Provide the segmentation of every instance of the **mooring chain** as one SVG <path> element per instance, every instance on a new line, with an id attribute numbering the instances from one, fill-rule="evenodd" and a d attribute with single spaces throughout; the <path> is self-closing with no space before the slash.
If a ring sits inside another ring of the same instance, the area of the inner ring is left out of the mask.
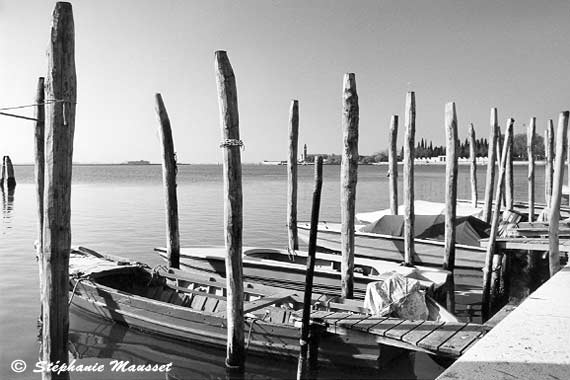
<path id="1" fill-rule="evenodd" d="M 220 148 L 231 147 L 240 147 L 244 150 L 245 150 L 245 146 L 242 140 L 236 139 L 226 139 L 222 141 L 219 146 Z"/>

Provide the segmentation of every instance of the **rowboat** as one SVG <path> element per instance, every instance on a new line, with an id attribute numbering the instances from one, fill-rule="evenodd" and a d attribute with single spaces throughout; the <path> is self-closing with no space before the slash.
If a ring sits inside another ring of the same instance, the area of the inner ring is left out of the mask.
<path id="1" fill-rule="evenodd" d="M 72 250 L 70 257 L 70 303 L 72 308 L 138 329 L 175 339 L 225 348 L 227 335 L 226 301 L 227 292 L 225 278 L 199 271 L 169 269 L 159 266 L 153 269 L 144 264 L 122 258 L 101 254 L 82 247 Z M 377 366 L 379 344 L 432 353 L 430 346 L 420 347 L 415 343 L 387 336 L 383 331 L 392 324 L 405 325 L 405 320 L 380 315 L 372 316 L 354 300 L 339 301 L 336 297 L 327 298 L 316 294 L 311 319 L 326 329 L 320 338 L 319 360 L 348 365 Z M 244 281 L 244 329 L 247 339 L 246 345 L 248 354 L 297 358 L 299 353 L 299 322 L 301 318 L 302 295 L 291 290 Z M 435 322 L 426 321 L 421 327 L 439 329 L 445 321 L 450 320 L 450 327 L 463 329 L 463 324 L 457 324 L 453 316 L 428 298 L 427 303 L 429 318 Z M 371 329 L 381 325 L 386 327 Z"/>
<path id="2" fill-rule="evenodd" d="M 243 247 L 243 277 L 248 281 L 290 289 L 304 291 L 306 272 L 307 252 L 299 250 L 291 253 L 286 250 L 267 248 Z M 393 272 L 399 273 L 406 277 L 418 280 L 422 289 L 430 293 L 445 284 L 449 272 L 438 268 L 417 266 L 413 268 L 407 267 L 394 262 L 361 258 L 355 258 L 354 283 L 354 296 L 360 299 L 364 298 L 367 284 L 373 281 L 383 281 Z M 187 269 L 200 270 L 225 276 L 225 263 L 226 251 L 224 247 L 182 247 L 180 251 L 180 261 L 181 269 Z M 338 255 L 319 252 L 315 260 L 314 283 L 313 287 L 316 292 L 331 295 L 340 295 L 340 279 L 341 257 Z M 154 248 L 163 259 L 167 259 L 166 248 Z"/>
<path id="3" fill-rule="evenodd" d="M 357 225 L 355 229 L 355 257 L 385 260 L 397 262 L 402 262 L 404 258 L 404 238 L 395 234 L 390 234 L 374 232 L 366 232 L 370 225 Z M 431 238 L 424 238 L 415 236 L 414 245 L 413 261 L 420 265 L 441 267 L 443 260 L 444 241 Z M 484 266 L 485 258 L 485 249 L 479 246 L 456 243 L 455 248 L 455 267 L 460 269 L 479 270 Z M 318 222 L 317 246 L 324 249 L 337 253 L 341 251 L 341 223 Z M 310 222 L 300 222 L 297 224 L 299 238 L 308 244 L 310 228 Z"/>

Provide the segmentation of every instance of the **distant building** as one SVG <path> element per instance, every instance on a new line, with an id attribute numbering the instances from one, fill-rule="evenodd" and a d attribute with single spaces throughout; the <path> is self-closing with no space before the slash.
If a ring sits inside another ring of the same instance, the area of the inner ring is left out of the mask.
<path id="1" fill-rule="evenodd" d="M 126 165 L 150 165 L 150 162 L 145 160 L 140 160 L 136 161 L 127 161 Z"/>

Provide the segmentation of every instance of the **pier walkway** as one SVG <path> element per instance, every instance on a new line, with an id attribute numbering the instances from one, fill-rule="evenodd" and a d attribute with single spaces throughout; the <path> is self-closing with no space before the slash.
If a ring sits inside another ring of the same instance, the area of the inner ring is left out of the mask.
<path id="1" fill-rule="evenodd" d="M 533 293 L 502 321 L 475 344 L 436 380 L 474 379 L 478 380 L 509 379 L 544 379 L 565 380 L 570 379 L 570 300 L 567 293 L 570 288 L 570 267 L 566 266 L 558 273 Z"/>

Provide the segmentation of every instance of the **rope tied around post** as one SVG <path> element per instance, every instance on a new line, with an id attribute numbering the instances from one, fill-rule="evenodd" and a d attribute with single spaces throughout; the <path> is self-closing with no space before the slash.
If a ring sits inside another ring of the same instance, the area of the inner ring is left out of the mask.
<path id="1" fill-rule="evenodd" d="M 220 148 L 233 147 L 240 147 L 244 150 L 245 150 L 245 146 L 242 140 L 236 139 L 226 139 L 222 141 L 219 146 Z"/>

